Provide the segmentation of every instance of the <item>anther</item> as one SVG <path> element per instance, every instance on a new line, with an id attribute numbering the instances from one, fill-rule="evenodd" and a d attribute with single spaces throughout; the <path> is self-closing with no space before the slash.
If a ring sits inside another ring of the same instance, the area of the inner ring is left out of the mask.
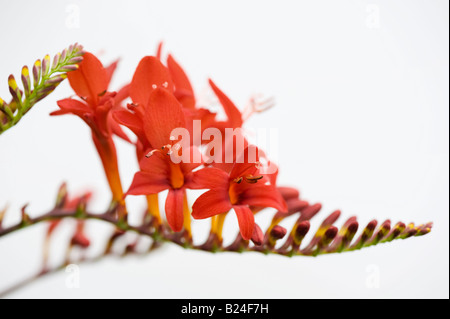
<path id="1" fill-rule="evenodd" d="M 249 183 L 251 184 L 258 183 L 256 182 L 264 177 L 262 175 L 256 176 L 249 175 L 245 177 L 245 180 Z"/>

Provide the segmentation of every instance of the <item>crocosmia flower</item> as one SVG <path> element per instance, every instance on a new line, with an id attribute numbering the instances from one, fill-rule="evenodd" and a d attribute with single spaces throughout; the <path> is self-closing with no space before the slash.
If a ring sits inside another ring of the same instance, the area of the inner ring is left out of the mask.
<path id="1" fill-rule="evenodd" d="M 287 205 L 275 186 L 267 183 L 267 179 L 263 176 L 258 174 L 259 167 L 259 162 L 243 161 L 239 160 L 234 164 L 230 174 L 215 167 L 205 168 L 195 173 L 194 179 L 196 186 L 211 189 L 199 197 L 193 205 L 193 209 L 192 216 L 197 219 L 203 219 L 227 213 L 232 209 L 235 211 L 238 221 L 242 237 L 246 240 L 251 239 L 255 227 L 254 214 L 250 207 L 254 206 L 259 207 L 272 207 L 280 211 L 287 211 Z M 242 157 L 248 154 L 248 147 Z"/>
<path id="2" fill-rule="evenodd" d="M 136 174 L 126 195 L 144 195 L 157 194 L 164 190 L 169 190 L 165 206 L 167 220 L 169 224 L 174 231 L 179 231 L 183 228 L 184 214 L 190 219 L 187 208 L 186 189 L 191 188 L 191 182 L 190 175 L 191 171 L 202 164 L 200 163 L 196 164 L 184 163 L 174 163 L 168 153 L 173 142 L 170 138 L 170 134 L 173 129 L 183 127 L 184 125 L 184 116 L 181 105 L 173 95 L 166 88 L 156 88 L 149 94 L 147 103 L 145 104 L 144 125 L 145 136 L 154 150 L 150 154 L 149 158 L 143 158 L 140 163 L 141 171 Z"/>
<path id="3" fill-rule="evenodd" d="M 115 134 L 127 140 L 129 139 L 124 133 L 116 121 L 112 117 L 111 110 L 129 95 L 127 86 L 117 94 L 116 92 L 108 92 L 108 88 L 116 63 L 107 68 L 104 67 L 97 57 L 88 52 L 83 55 L 83 60 L 80 64 L 77 70 L 68 73 L 69 83 L 79 99 L 70 98 L 58 101 L 58 105 L 60 110 L 52 112 L 51 115 L 73 114 L 78 116 L 86 122 L 91 129 L 93 140 L 101 159 L 109 185 L 113 195 L 113 201 L 118 203 L 124 206 L 123 193 L 118 167 L 116 149 L 111 135 Z"/>

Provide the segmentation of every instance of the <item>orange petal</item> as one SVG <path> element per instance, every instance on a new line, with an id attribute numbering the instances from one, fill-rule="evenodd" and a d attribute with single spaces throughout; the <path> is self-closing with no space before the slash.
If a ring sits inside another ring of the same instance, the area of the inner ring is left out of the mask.
<path id="1" fill-rule="evenodd" d="M 107 67 L 105 68 L 107 76 L 107 86 L 109 86 L 110 82 L 115 71 L 117 67 L 119 60 L 116 60 Z"/>
<path id="2" fill-rule="evenodd" d="M 217 87 L 211 79 L 210 78 L 209 83 L 214 92 L 218 98 L 220 102 L 223 107 L 226 114 L 228 118 L 228 123 L 232 129 L 233 128 L 241 127 L 243 123 L 242 116 L 241 112 L 239 110 L 231 100 Z"/>
<path id="3" fill-rule="evenodd" d="M 173 231 L 178 232 L 182 230 L 184 218 L 183 213 L 183 202 L 185 194 L 184 189 L 169 189 L 168 195 L 165 203 L 166 217 L 169 224 Z"/>
<path id="4" fill-rule="evenodd" d="M 153 148 L 160 148 L 171 143 L 170 139 L 170 135 L 173 129 L 178 128 L 185 127 L 185 120 L 181 105 L 173 95 L 166 90 L 158 88 L 152 91 L 149 98 L 144 118 L 144 129 L 147 138 Z"/>
<path id="5" fill-rule="evenodd" d="M 85 97 L 91 100 L 95 105 L 98 100 L 98 95 L 106 91 L 108 84 L 108 77 L 107 72 L 100 61 L 91 53 L 88 52 L 83 55 L 83 61 L 79 65 L 79 69 L 68 73 L 68 79 L 72 88 L 78 96 Z"/>
<path id="6" fill-rule="evenodd" d="M 244 240 L 250 240 L 252 237 L 255 223 L 254 218 L 254 216 L 251 210 L 248 206 L 235 205 L 233 207 L 236 213 L 240 230 L 240 232 Z"/>
<path id="7" fill-rule="evenodd" d="M 175 86 L 175 94 L 178 99 L 183 105 L 183 106 L 191 109 L 195 108 L 195 102 L 194 93 L 190 82 L 186 74 L 179 64 L 175 61 L 171 55 L 169 55 L 167 61 L 167 65 Z"/>
<path id="8" fill-rule="evenodd" d="M 137 172 L 134 177 L 131 185 L 129 189 L 126 194 L 129 195 L 143 195 L 156 194 L 160 192 L 169 188 L 169 184 L 166 176 L 162 175 L 158 175 L 152 174 L 145 172 Z"/>
<path id="9" fill-rule="evenodd" d="M 242 184 L 247 186 L 245 190 L 240 194 L 239 199 L 239 203 L 252 206 L 261 207 L 271 207 L 276 209 L 282 212 L 287 212 L 287 205 L 285 201 L 277 190 L 273 185 L 265 185 L 259 182 L 255 184 Z"/>
<path id="10" fill-rule="evenodd" d="M 73 99 L 67 98 L 69 99 L 65 99 L 57 101 L 57 103 L 60 108 L 60 110 L 52 112 L 50 115 L 60 115 L 72 113 L 73 114 L 83 118 L 84 115 L 88 113 L 92 113 L 92 109 L 84 103 Z"/>
<path id="11" fill-rule="evenodd" d="M 203 219 L 207 218 L 224 213 L 228 212 L 232 207 L 230 200 L 229 201 L 228 191 L 224 189 L 215 189 L 207 192 L 203 194 L 197 199 L 193 205 L 192 216 L 196 219 Z"/>
<path id="12" fill-rule="evenodd" d="M 156 58 L 148 55 L 141 60 L 133 76 L 130 88 L 130 96 L 134 103 L 144 105 L 148 102 L 151 92 L 157 87 L 166 87 L 171 93 L 173 90 L 173 83 L 168 69 Z"/>

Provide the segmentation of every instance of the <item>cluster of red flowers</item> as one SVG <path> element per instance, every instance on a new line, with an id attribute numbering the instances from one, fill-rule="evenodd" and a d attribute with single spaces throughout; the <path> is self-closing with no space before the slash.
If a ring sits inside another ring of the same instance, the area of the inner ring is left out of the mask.
<path id="1" fill-rule="evenodd" d="M 130 84 L 115 92 L 109 91 L 109 82 L 118 63 L 104 67 L 97 57 L 87 51 L 77 71 L 68 72 L 68 81 L 78 97 L 58 101 L 59 110 L 51 115 L 75 114 L 84 120 L 91 128 L 93 140 L 102 161 L 114 201 L 119 207 L 118 218 L 126 220 L 127 213 L 124 197 L 130 195 L 146 195 L 149 214 L 159 223 L 163 223 L 159 213 L 158 193 L 168 190 L 165 206 L 166 221 L 174 232 L 186 231 L 190 235 L 191 216 L 195 219 L 212 218 L 212 232 L 221 240 L 222 227 L 227 214 L 233 209 L 237 217 L 242 238 L 260 245 L 264 234 L 255 222 L 254 215 L 268 206 L 287 214 L 300 202 L 297 189 L 276 186 L 277 173 L 265 174 L 258 155 L 255 160 L 250 160 L 250 153 L 262 153 L 244 138 L 244 149 L 241 153 L 235 146 L 232 162 L 220 161 L 208 163 L 174 162 L 169 154 L 175 151 L 173 146 L 177 141 L 171 135 L 172 129 L 183 128 L 192 133 L 194 119 L 201 122 L 201 132 L 212 127 L 224 132 L 228 128 L 234 129 L 242 127 L 244 120 L 242 113 L 228 97 L 209 79 L 209 85 L 222 106 L 227 119 L 218 121 L 214 112 L 199 106 L 190 82 L 184 71 L 171 55 L 163 62 L 160 45 L 156 56 L 146 56 L 139 62 Z M 113 140 L 113 134 L 135 145 L 140 169 L 135 175 L 131 185 L 124 193 L 119 175 L 116 150 Z M 202 189 L 207 190 L 189 207 L 186 195 L 188 189 Z M 201 140 L 197 145 L 192 141 L 188 147 L 190 152 L 200 152 L 205 141 Z M 125 126 L 136 135 L 135 141 L 131 141 L 120 126 Z M 235 135 L 231 140 L 221 142 L 234 144 Z M 226 154 L 214 154 L 222 158 Z"/>

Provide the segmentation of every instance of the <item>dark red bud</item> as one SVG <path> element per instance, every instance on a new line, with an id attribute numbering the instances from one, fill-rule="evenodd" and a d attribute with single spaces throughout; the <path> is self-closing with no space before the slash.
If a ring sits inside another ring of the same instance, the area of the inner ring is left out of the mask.
<path id="1" fill-rule="evenodd" d="M 359 226 L 358 222 L 354 221 L 356 222 L 353 222 L 349 225 L 347 229 L 347 233 L 351 234 L 355 234 L 357 231 Z"/>
<path id="2" fill-rule="evenodd" d="M 251 236 L 251 241 L 257 246 L 263 245 L 262 244 L 264 240 L 264 234 L 261 229 L 256 223 L 253 230 L 252 238 Z"/>
<path id="3" fill-rule="evenodd" d="M 296 238 L 301 239 L 305 237 L 308 232 L 310 228 L 310 222 L 308 221 L 304 221 L 300 223 L 299 223 L 295 231 L 295 234 Z"/>
<path id="4" fill-rule="evenodd" d="M 88 248 L 90 245 L 90 241 L 84 234 L 80 233 L 76 233 L 72 238 L 71 243 L 73 246 L 78 246 L 84 248 Z"/>
<path id="5" fill-rule="evenodd" d="M 309 206 L 302 210 L 301 214 L 302 220 L 309 220 L 321 210 L 322 206 L 322 205 L 318 203 L 311 206 Z"/>
<path id="6" fill-rule="evenodd" d="M 292 199 L 298 199 L 300 194 L 298 190 L 294 188 L 288 187 L 277 187 L 278 192 L 279 191 L 281 195 L 286 201 Z"/>
<path id="7" fill-rule="evenodd" d="M 328 228 L 324 235 L 324 236 L 327 240 L 331 240 L 335 238 L 338 232 L 338 228 L 334 226 L 332 226 Z"/>
<path id="8" fill-rule="evenodd" d="M 287 231 L 284 227 L 277 225 L 275 226 L 274 226 L 270 233 L 271 237 L 272 237 L 277 240 L 280 239 L 281 239 L 286 235 Z"/>

